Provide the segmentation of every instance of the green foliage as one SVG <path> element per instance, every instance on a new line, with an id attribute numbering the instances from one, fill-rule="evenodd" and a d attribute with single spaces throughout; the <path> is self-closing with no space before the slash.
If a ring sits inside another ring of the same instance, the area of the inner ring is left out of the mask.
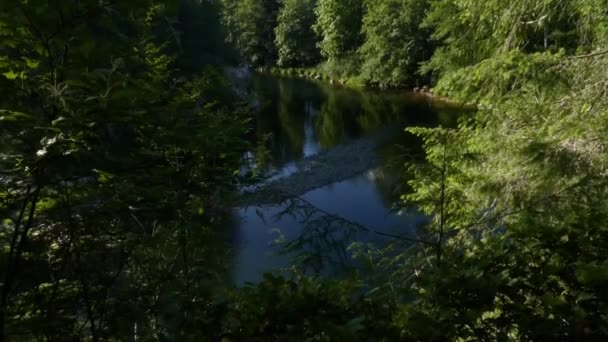
<path id="1" fill-rule="evenodd" d="M 379 1 L 367 1 L 366 10 L 363 20 L 362 32 L 365 38 L 364 43 L 360 49 L 361 58 L 364 62 L 361 73 L 368 83 L 375 84 L 383 87 L 390 86 L 400 86 L 412 84 L 416 76 L 420 63 L 429 59 L 432 53 L 429 43 L 430 33 L 427 29 L 420 28 L 421 23 L 425 16 L 428 5 L 427 1 L 412 0 L 408 1 L 390 0 L 383 0 Z"/>
<path id="2" fill-rule="evenodd" d="M 438 91 L 460 100 L 481 104 L 473 117 L 463 118 L 457 128 L 413 128 L 408 131 L 423 139 L 426 163 L 410 163 L 408 170 L 410 192 L 402 196 L 406 206 L 414 204 L 431 219 L 409 245 L 396 242 L 384 250 L 360 248 L 357 255 L 364 267 L 354 281 L 362 283 L 363 300 L 384 303 L 389 310 L 390 324 L 377 338 L 412 340 L 597 340 L 606 338 L 606 267 L 605 258 L 608 235 L 606 198 L 608 189 L 606 178 L 606 126 L 608 104 L 606 97 L 608 57 L 605 32 L 607 4 L 602 1 L 518 1 L 477 3 L 469 1 L 436 0 L 424 25 L 433 30 L 440 47 L 425 68 L 438 76 Z M 397 22 L 405 11 L 392 10 L 390 1 L 371 4 L 364 20 L 364 30 Z M 363 45 L 379 47 L 389 43 L 381 34 L 385 29 Z M 334 133 L 332 117 L 325 115 L 319 123 Z M 364 66 L 375 51 L 369 47 L 369 56 L 362 56 Z M 366 320 L 379 318 L 358 309 Z M 394 18 L 383 22 L 375 17 Z M 329 142 L 337 137 L 325 134 Z M 327 281 L 318 286 L 332 287 Z"/>
<path id="3" fill-rule="evenodd" d="M 179 34 L 179 49 L 180 53 L 178 57 L 177 64 L 182 71 L 199 72 L 204 65 L 211 64 L 217 65 L 219 64 L 234 63 L 238 56 L 230 47 L 225 40 L 226 33 L 221 22 L 221 4 L 219 0 L 209 0 L 205 1 L 191 0 L 181 0 L 177 20 L 175 34 Z"/>
<path id="4" fill-rule="evenodd" d="M 306 66 L 311 65 L 317 62 L 319 58 L 319 53 L 316 47 L 316 39 L 315 34 L 312 29 L 316 17 L 314 11 L 316 0 L 286 0 L 282 2 L 278 18 L 278 24 L 275 30 L 276 37 L 275 41 L 278 51 L 278 58 L 277 65 L 282 67 L 295 65 L 302 66 Z"/>
<path id="5" fill-rule="evenodd" d="M 362 0 L 318 0 L 315 12 L 318 18 L 313 28 L 320 38 L 318 45 L 322 55 L 327 59 L 331 60 L 346 56 L 354 52 L 360 45 L 361 41 L 360 32 L 362 23 L 363 11 L 363 5 Z"/>
<path id="6" fill-rule="evenodd" d="M 472 2 L 436 1 L 430 18 L 439 22 L 436 33 L 447 39 L 430 64 L 443 60 L 437 90 L 462 100 L 481 103 L 481 108 L 473 118 L 462 121 L 457 130 L 433 129 L 412 129 L 424 139 L 428 164 L 411 167 L 417 176 L 410 182 L 413 192 L 403 198 L 418 204 L 433 219 L 426 230 L 433 244 L 421 255 L 433 266 L 419 269 L 418 276 L 408 288 L 413 289 L 414 302 L 403 306 L 396 320 L 410 339 L 430 332 L 415 328 L 428 325 L 440 328 L 441 338 L 469 340 L 515 340 L 600 339 L 606 336 L 605 295 L 594 286 L 605 282 L 602 253 L 606 242 L 606 189 L 603 149 L 607 103 L 604 94 L 608 61 L 601 38 L 573 42 L 567 39 L 553 41 L 545 52 L 531 29 L 511 22 L 511 16 L 494 15 Z M 531 14 L 543 8 L 540 2 L 511 2 L 509 8 Z M 569 24 L 582 30 L 588 21 L 571 8 Z M 600 49 L 596 54 L 571 57 L 572 52 Z M 480 40 L 487 32 L 487 28 L 494 27 L 492 38 Z M 581 6 L 580 2 L 560 2 L 562 6 Z M 447 17 L 448 10 L 464 15 Z M 560 7 L 545 7 L 549 11 L 559 11 Z M 548 18 L 558 14 L 548 11 Z"/>
<path id="7" fill-rule="evenodd" d="M 564 1 L 524 0 L 477 2 L 454 0 L 436 0 L 431 2 L 431 9 L 425 20 L 425 26 L 433 28 L 433 37 L 443 44 L 425 67 L 427 71 L 431 70 L 442 75 L 466 66 L 478 63 L 494 54 L 519 49 L 529 52 L 554 51 L 564 48 L 569 51 L 580 50 L 588 50 L 605 32 L 606 1 L 602 0 L 579 1 L 575 0 Z M 590 7 L 596 8 L 594 12 L 589 11 Z"/>
<path id="8" fill-rule="evenodd" d="M 279 12 L 269 10 L 261 0 L 225 0 L 223 15 L 229 33 L 228 38 L 242 54 L 244 60 L 255 66 L 272 65 L 275 61 L 271 55 L 276 50 L 276 65 L 282 68 L 305 68 L 321 61 L 314 71 L 313 78 L 326 78 L 357 86 L 370 85 L 386 87 L 411 85 L 420 78 L 417 72 L 420 62 L 430 58 L 432 47 L 429 41 L 430 30 L 419 28 L 429 6 L 427 1 L 400 2 L 396 1 L 370 2 L 366 4 L 363 0 L 286 0 L 281 2 Z M 265 46 L 270 36 L 265 29 L 269 27 L 274 27 L 273 46 Z M 281 73 L 293 73 L 290 69 Z"/>
<path id="9" fill-rule="evenodd" d="M 229 311 L 223 326 L 224 334 L 234 340 L 291 340 L 348 341 L 365 339 L 374 336 L 390 336 L 391 332 L 387 319 L 390 309 L 377 302 L 362 300 L 356 296 L 357 288 L 354 283 L 343 281 L 321 281 L 315 278 L 299 277 L 295 280 L 287 280 L 281 277 L 267 276 L 263 282 L 255 286 L 248 286 L 236 292 L 232 295 Z"/>
<path id="10" fill-rule="evenodd" d="M 254 66 L 258 66 L 273 65 L 276 60 L 277 50 L 274 44 L 275 40 L 275 29 L 277 22 L 277 18 L 279 7 L 278 1 L 274 0 L 222 0 L 223 23 L 227 30 L 227 39 L 234 45 L 241 55 L 244 61 Z"/>
<path id="11" fill-rule="evenodd" d="M 318 70 L 338 80 L 361 74 L 367 82 L 385 86 L 409 83 L 417 65 L 428 56 L 428 29 L 440 47 L 423 69 L 437 76 L 438 91 L 463 101 L 480 103 L 479 110 L 455 128 L 410 128 L 409 132 L 422 140 L 426 159 L 408 164 L 409 191 L 401 200 L 429 216 L 415 237 L 397 240 L 382 250 L 361 246 L 352 247 L 361 268 L 344 280 L 316 279 L 296 274 L 290 279 L 268 276 L 259 284 L 222 292 L 228 255 L 220 226 L 236 180 L 234 176 L 246 144 L 241 138 L 249 126 L 248 116 L 232 104 L 237 101 L 220 71 L 207 67 L 200 76 L 178 77 L 177 65 L 195 65 L 195 58 L 169 55 L 167 51 L 209 43 L 176 32 L 177 3 L 149 0 L 110 3 L 102 1 L 56 2 L 26 0 L 0 4 L 0 181 L 1 338 L 16 340 L 194 340 L 201 339 L 268 340 L 601 340 L 607 337 L 608 243 L 608 161 L 605 151 L 608 144 L 608 32 L 606 0 L 489 1 L 433 0 L 422 29 L 418 27 L 427 10 L 425 2 L 383 0 L 366 4 L 365 16 L 361 1 L 319 0 L 314 10 L 320 51 L 327 60 Z M 229 38 L 250 65 L 280 64 L 295 65 L 314 62 L 312 0 L 286 0 L 281 8 L 272 0 L 223 0 L 222 11 Z M 335 97 L 326 103 L 320 121 L 322 144 L 333 145 L 346 133 L 340 115 L 357 116 L 360 129 L 372 129 L 386 108 L 360 114 L 350 97 Z M 280 104 L 279 117 L 292 144 L 302 146 L 305 136 L 289 105 L 295 93 L 281 88 L 278 95 L 290 100 Z M 193 24 L 182 6 L 181 19 Z M 348 109 L 339 114 L 332 106 Z"/>
<path id="12" fill-rule="evenodd" d="M 361 66 L 361 60 L 357 53 L 349 56 L 337 59 L 332 59 L 322 63 L 317 68 L 318 72 L 326 78 L 337 80 L 348 85 L 356 85 L 358 84 L 363 85 L 363 81 L 359 82 L 358 76 Z"/>
<path id="13" fill-rule="evenodd" d="M 513 50 L 482 61 L 474 65 L 463 67 L 447 74 L 439 80 L 436 89 L 440 93 L 454 99 L 478 103 L 489 106 L 505 98 L 512 98 L 520 95 L 520 90 L 538 90 L 544 92 L 555 92 L 563 91 L 571 86 L 570 80 L 559 66 L 559 62 L 564 55 L 563 51 L 553 53 L 549 52 L 537 53 L 526 53 L 520 50 Z"/>
<path id="14" fill-rule="evenodd" d="M 241 138 L 248 125 L 247 116 L 229 104 L 235 102 L 220 72 L 211 68 L 187 79 L 178 77 L 174 58 L 166 52 L 177 43 L 169 39 L 178 10 L 174 3 L 146 0 L 115 3 L 92 1 L 66 2 L 22 1 L 0 5 L 0 39 L 8 44 L 0 45 L 0 90 L 5 94 L 0 101 L 0 168 L 1 260 L 0 340 L 124 340 L 132 337 L 135 325 L 139 337 L 184 336 L 190 318 L 174 314 L 193 306 L 192 297 L 207 298 L 211 282 L 218 282 L 226 256 L 214 230 L 222 215 L 217 214 L 235 184 L 234 174 L 245 145 Z"/>

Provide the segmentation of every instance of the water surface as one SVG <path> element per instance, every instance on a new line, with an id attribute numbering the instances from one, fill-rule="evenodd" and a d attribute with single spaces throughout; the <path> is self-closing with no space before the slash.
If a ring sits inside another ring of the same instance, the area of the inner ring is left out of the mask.
<path id="1" fill-rule="evenodd" d="M 383 92 L 372 90 L 354 90 L 332 85 L 290 78 L 275 78 L 263 75 L 252 75 L 247 81 L 247 92 L 255 112 L 255 129 L 250 138 L 255 148 L 246 154 L 242 173 L 253 171 L 273 177 L 285 177 L 301 171 L 297 162 L 303 158 L 317 155 L 338 145 L 352 144 L 363 139 L 371 139 L 378 142 L 375 152 L 379 165 L 355 177 L 315 189 L 294 200 L 276 204 L 236 209 L 235 248 L 233 279 L 237 284 L 260 281 L 263 273 L 289 268 L 296 256 L 311 266 L 309 271 L 339 275 L 350 266 L 350 252 L 346 249 L 354 242 L 383 243 L 389 238 L 377 232 L 406 236 L 427 220 L 412 208 L 402 208 L 399 212 L 394 210 L 407 180 L 403 167 L 408 158 L 420 153 L 420 141 L 403 131 L 407 126 L 455 126 L 458 109 L 435 106 L 431 99 L 401 91 Z M 293 242 L 294 251 L 281 255 L 281 248 L 275 245 L 276 240 Z M 331 167 L 348 167 L 348 155 Z"/>

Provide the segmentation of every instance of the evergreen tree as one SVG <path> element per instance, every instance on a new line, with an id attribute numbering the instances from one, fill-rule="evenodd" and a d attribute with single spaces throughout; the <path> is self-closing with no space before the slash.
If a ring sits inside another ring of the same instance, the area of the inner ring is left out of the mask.
<path id="1" fill-rule="evenodd" d="M 222 15 L 225 26 L 228 32 L 227 38 L 230 43 L 232 43 L 240 54 L 244 61 L 254 66 L 275 65 L 277 54 L 275 43 L 275 28 L 276 27 L 279 4 L 277 0 L 222 0 Z"/>
<path id="2" fill-rule="evenodd" d="M 363 61 L 362 74 L 368 83 L 384 86 L 401 86 L 411 84 L 416 78 L 420 63 L 431 57 L 430 35 L 429 31 L 419 26 L 425 16 L 428 5 L 427 1 L 411 0 L 379 0 L 367 2 L 362 31 L 364 36 L 364 43 L 360 49 L 361 57 Z"/>
<path id="3" fill-rule="evenodd" d="M 355 51 L 359 46 L 361 42 L 361 37 L 360 32 L 362 23 L 363 9 L 363 5 L 362 0 L 319 0 L 315 11 L 318 18 L 313 28 L 320 38 L 318 45 L 322 55 L 327 59 L 331 60 L 343 57 Z"/>
<path id="4" fill-rule="evenodd" d="M 307 66 L 319 61 L 319 53 L 316 46 L 316 37 L 312 27 L 316 19 L 314 9 L 316 4 L 316 0 L 284 0 L 278 18 L 278 25 L 275 30 L 276 39 L 275 40 L 278 52 L 278 59 L 277 64 L 280 66 Z"/>
<path id="5" fill-rule="evenodd" d="M 193 335 L 187 330 L 196 315 L 194 306 L 205 307 L 207 287 L 194 279 L 208 279 L 224 262 L 220 245 L 213 240 L 216 214 L 212 208 L 222 206 L 220 200 L 231 190 L 244 142 L 240 139 L 246 128 L 246 117 L 229 104 L 235 102 L 220 72 L 214 69 L 180 78 L 172 48 L 178 45 L 174 18 L 179 14 L 175 2 L 147 0 L 119 2 L 95 1 L 50 2 L 36 1 L 0 2 L 0 89 L 4 95 L 0 104 L 0 340 L 93 341 L 165 338 L 182 340 Z M 204 269 L 191 266 L 204 263 Z"/>

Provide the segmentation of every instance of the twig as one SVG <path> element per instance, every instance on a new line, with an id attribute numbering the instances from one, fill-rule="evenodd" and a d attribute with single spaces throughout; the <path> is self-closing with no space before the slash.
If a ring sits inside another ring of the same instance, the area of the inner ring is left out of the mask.
<path id="1" fill-rule="evenodd" d="M 544 196 L 533 201 L 528 205 L 520 209 L 513 211 L 508 212 L 504 214 L 486 219 L 480 220 L 474 223 L 458 228 L 451 229 L 448 233 L 456 231 L 463 230 L 487 223 L 503 219 L 507 217 L 521 213 L 528 210 L 532 208 L 538 204 L 546 200 L 557 196 L 579 185 L 583 181 L 581 180 L 576 183 L 563 189 L 548 195 Z"/>

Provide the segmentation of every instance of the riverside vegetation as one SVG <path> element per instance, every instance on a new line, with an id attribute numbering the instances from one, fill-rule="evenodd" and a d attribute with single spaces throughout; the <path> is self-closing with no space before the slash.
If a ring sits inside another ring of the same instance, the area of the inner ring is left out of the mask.
<path id="1" fill-rule="evenodd" d="M 20 0 L 0 2 L 0 233 L 0 339 L 19 341 L 186 341 L 190 340 L 415 341 L 600 340 L 608 337 L 608 152 L 608 1 L 604 0 L 209 0 L 58 1 Z M 262 282 L 235 288 L 224 277 L 228 257 L 224 209 L 234 203 L 240 160 L 249 143 L 251 116 L 218 67 L 241 62 L 257 67 L 313 67 L 329 77 L 388 87 L 431 83 L 439 94 L 480 106 L 474 114 L 462 118 L 457 127 L 411 128 L 406 133 L 422 140 L 424 156 L 407 162 L 402 205 L 415 205 L 430 218 L 416 235 L 402 235 L 383 248 L 354 243 L 351 247 L 357 266 L 348 276 L 337 279 L 301 272 L 295 263 L 292 275 L 267 274 Z"/>

